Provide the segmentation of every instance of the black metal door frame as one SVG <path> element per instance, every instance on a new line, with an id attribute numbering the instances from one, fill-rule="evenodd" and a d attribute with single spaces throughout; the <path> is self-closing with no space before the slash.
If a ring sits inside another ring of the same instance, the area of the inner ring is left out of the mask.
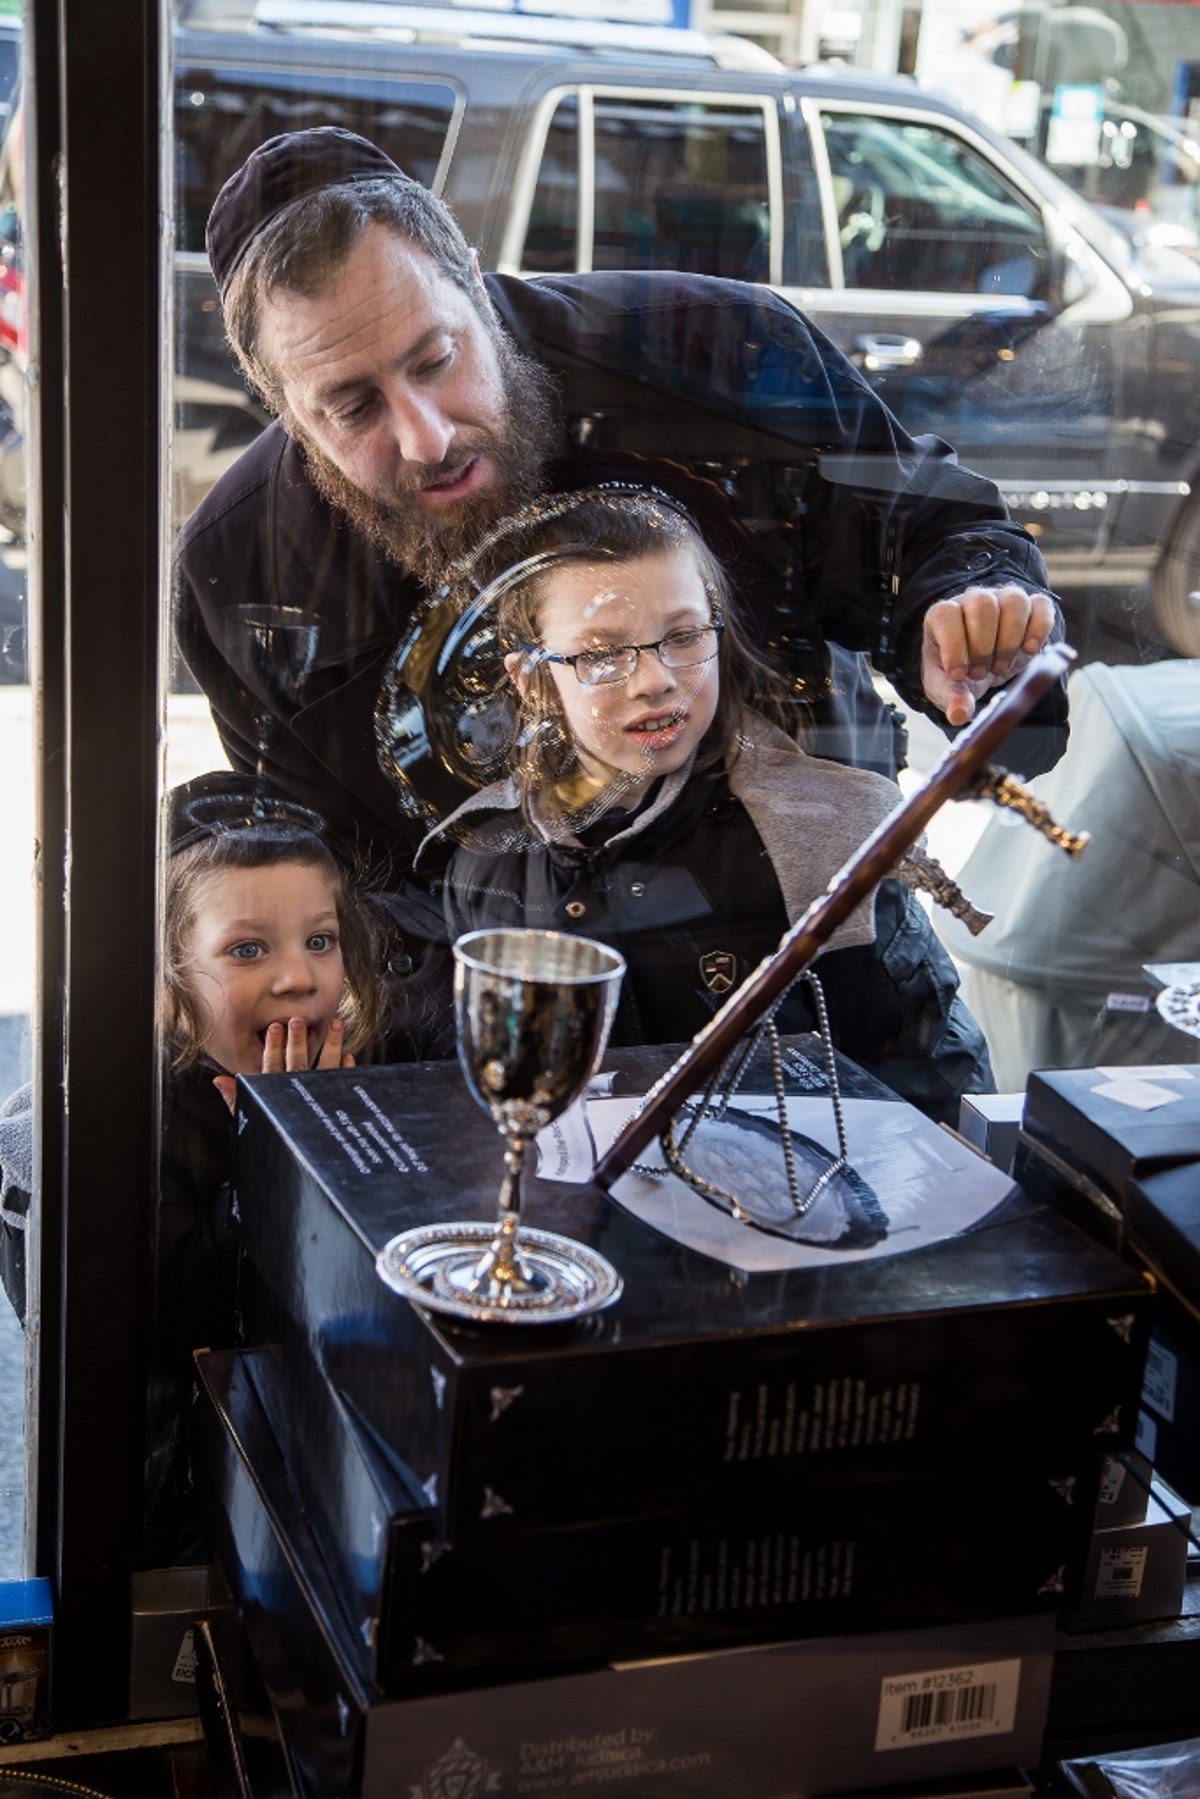
<path id="1" fill-rule="evenodd" d="M 154 1035 L 156 801 L 161 593 L 160 435 L 162 39 L 158 0 L 26 0 L 27 152 L 31 194 L 29 260 L 35 271 L 30 581 L 38 777 L 40 1020 L 35 1052 L 41 1104 L 41 1309 L 35 1572 L 51 1575 L 56 1590 L 55 1713 L 60 1730 L 122 1719 L 127 1713 L 130 1569 L 140 1516 L 142 1411 L 157 1112 Z"/>

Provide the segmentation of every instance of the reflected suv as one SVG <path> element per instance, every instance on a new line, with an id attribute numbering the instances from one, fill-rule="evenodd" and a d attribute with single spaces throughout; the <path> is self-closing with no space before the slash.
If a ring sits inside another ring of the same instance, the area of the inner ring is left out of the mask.
<path id="1" fill-rule="evenodd" d="M 993 477 L 1044 550 L 1082 655 L 1141 660 L 1196 642 L 1192 590 L 1200 587 L 1200 268 L 1182 256 L 1143 264 L 1136 247 L 1053 175 L 952 102 L 903 80 L 820 66 L 790 71 L 750 44 L 691 32 L 350 0 L 200 0 L 182 10 L 173 40 L 177 169 L 175 508 L 182 518 L 264 422 L 230 363 L 202 237 L 215 192 L 259 141 L 300 125 L 339 124 L 370 137 L 447 199 L 487 266 L 522 276 L 596 269 L 672 267 L 771 284 L 831 334 L 912 432 L 935 431 L 955 445 L 964 461 Z"/>

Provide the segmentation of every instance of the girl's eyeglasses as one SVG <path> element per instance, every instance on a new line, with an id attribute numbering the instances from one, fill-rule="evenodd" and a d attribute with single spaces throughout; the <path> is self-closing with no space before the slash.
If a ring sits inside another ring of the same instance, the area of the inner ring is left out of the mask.
<path id="1" fill-rule="evenodd" d="M 623 682 L 633 676 L 640 654 L 653 651 L 666 669 L 679 669 L 699 665 L 715 656 L 723 627 L 723 620 L 715 620 L 707 625 L 672 631 L 656 642 L 615 646 L 586 650 L 573 654 L 555 654 L 538 646 L 522 645 L 517 647 L 530 658 L 528 670 L 545 663 L 570 666 L 579 682 L 587 687 Z"/>

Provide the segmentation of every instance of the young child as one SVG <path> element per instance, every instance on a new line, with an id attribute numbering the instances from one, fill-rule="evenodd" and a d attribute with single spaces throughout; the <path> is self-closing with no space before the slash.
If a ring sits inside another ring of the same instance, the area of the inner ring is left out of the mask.
<path id="1" fill-rule="evenodd" d="M 323 825 L 316 815 L 288 801 L 257 798 L 239 776 L 208 775 L 173 792 L 165 900 L 165 936 L 162 975 L 163 1030 L 172 1072 L 179 1076 L 203 1069 L 232 1108 L 236 1075 L 352 1065 L 356 1054 L 374 1053 L 382 1033 L 386 1006 L 377 927 L 351 889 L 322 835 Z"/>
<path id="2" fill-rule="evenodd" d="M 484 550 L 509 565 L 486 583 L 475 604 L 491 608 L 520 705 L 508 774 L 469 799 L 430 836 L 455 842 L 444 885 L 451 934 L 487 926 L 520 925 L 580 932 L 619 948 L 628 965 L 612 1042 L 686 1042 L 763 958 L 900 798 L 896 784 L 873 773 L 809 757 L 793 736 L 804 709 L 747 642 L 728 580 L 686 513 L 661 493 L 613 486 L 537 501 L 492 533 Z M 837 1047 L 937 1120 L 956 1121 L 960 1095 L 991 1088 L 986 1044 L 958 996 L 955 970 L 913 894 L 889 879 L 837 931 L 816 962 Z M 782 1031 L 811 1030 L 815 1021 L 807 982 L 793 987 L 776 1018 Z"/>
<path id="3" fill-rule="evenodd" d="M 387 1008 L 383 933 L 367 903 L 357 896 L 323 836 L 323 820 L 290 801 L 266 796 L 242 775 L 211 773 L 172 791 L 169 797 L 169 849 L 165 878 L 161 1006 L 166 1059 L 157 1253 L 156 1320 L 149 1408 L 146 1539 L 178 1557 L 190 1508 L 185 1447 L 192 1349 L 233 1344 L 237 1337 L 238 1262 L 235 1209 L 230 1184 L 236 1075 L 333 1068 L 371 1059 L 381 1043 Z"/>
<path id="4" fill-rule="evenodd" d="M 235 1076 L 350 1065 L 373 1055 L 382 1036 L 387 1006 L 382 933 L 328 848 L 319 817 L 287 800 L 272 798 L 241 775 L 214 772 L 171 791 L 169 805 L 160 1003 L 165 1062 L 146 1429 L 146 1488 L 141 1553 L 146 1563 L 188 1558 L 199 1545 L 190 1499 L 186 1446 L 194 1348 L 231 1346 L 237 1338 L 237 1248 L 231 1191 Z M 5 1286 L 19 1317 L 25 1314 L 24 1226 L 28 1210 L 28 1172 L 22 1195 L 10 1190 L 20 1157 L 5 1163 L 2 1259 Z M 3 1107 L 6 1153 L 17 1131 L 26 1147 L 23 1166 L 32 1164 L 32 1107 L 27 1088 Z"/>

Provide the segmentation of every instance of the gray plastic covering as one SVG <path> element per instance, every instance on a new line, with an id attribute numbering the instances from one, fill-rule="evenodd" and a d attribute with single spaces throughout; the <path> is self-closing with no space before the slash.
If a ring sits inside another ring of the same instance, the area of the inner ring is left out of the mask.
<path id="1" fill-rule="evenodd" d="M 1088 1758 L 1087 1766 L 1096 1768 L 1104 1775 L 1113 1799 L 1195 1799 L 1200 1790 L 1200 1739 L 1190 1739 L 1172 1744 L 1147 1747 L 1098 1758 Z M 1089 1781 L 1086 1791 L 1105 1791 Z M 1073 1762 L 1069 1767 L 1076 1768 L 1081 1765 Z"/>
<path id="2" fill-rule="evenodd" d="M 1113 994 L 1151 1001 L 1156 987 L 1143 970 L 1147 963 L 1200 961 L 1200 661 L 1187 659 L 1137 667 L 1084 666 L 1070 681 L 1071 737 L 1067 755 L 1053 771 L 1027 784 L 1063 826 L 1091 833 L 1091 843 L 1074 861 L 1013 815 L 997 811 L 957 878 L 975 904 L 997 916 L 979 938 L 972 938 L 953 918 L 938 918 L 939 933 L 967 973 L 965 996 L 986 1030 L 1000 1087 L 1018 1088 L 1031 1067 L 1196 1060 L 1200 1044 L 1149 1013 L 1110 1006 Z"/>

